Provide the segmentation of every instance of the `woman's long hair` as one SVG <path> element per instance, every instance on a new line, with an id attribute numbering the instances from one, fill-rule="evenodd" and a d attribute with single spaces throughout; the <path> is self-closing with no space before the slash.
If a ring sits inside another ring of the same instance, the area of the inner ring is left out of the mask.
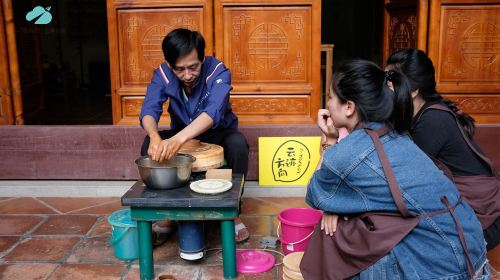
<path id="1" fill-rule="evenodd" d="M 431 61 L 423 51 L 414 49 L 404 49 L 394 53 L 387 59 L 387 68 L 402 72 L 406 75 L 410 83 L 412 91 L 419 89 L 419 93 L 426 102 L 430 102 L 439 101 L 443 103 L 451 110 L 455 113 L 460 123 L 464 128 L 468 135 L 468 137 L 472 139 L 475 130 L 474 119 L 469 115 L 461 111 L 451 100 L 445 99 L 437 92 L 435 78 L 435 69 Z"/>
<path id="2" fill-rule="evenodd" d="M 361 122 L 386 122 L 391 123 L 395 130 L 402 132 L 409 130 L 412 120 L 413 106 L 411 97 L 410 88 L 408 81 L 404 75 L 395 71 L 384 72 L 379 66 L 372 62 L 364 60 L 353 60 L 347 62 L 339 67 L 335 72 L 333 76 L 332 86 L 335 93 L 343 104 L 349 100 L 354 102 Z M 387 86 L 387 81 L 391 81 L 395 88 L 394 92 Z"/>

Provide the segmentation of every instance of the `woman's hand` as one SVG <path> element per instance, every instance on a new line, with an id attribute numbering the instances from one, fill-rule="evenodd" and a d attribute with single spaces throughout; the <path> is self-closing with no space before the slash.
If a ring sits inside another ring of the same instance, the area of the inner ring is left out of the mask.
<path id="1" fill-rule="evenodd" d="M 327 235 L 333 236 L 337 228 L 338 216 L 339 215 L 332 214 L 325 212 L 323 212 L 323 214 L 321 222 L 321 230 L 324 230 Z"/>
<path id="2" fill-rule="evenodd" d="M 320 109 L 318 112 L 318 118 L 317 122 L 318 126 L 324 135 L 325 135 L 327 143 L 336 143 L 339 136 L 339 132 L 337 128 L 334 126 L 333 121 L 331 118 L 329 110 L 325 109 Z"/>

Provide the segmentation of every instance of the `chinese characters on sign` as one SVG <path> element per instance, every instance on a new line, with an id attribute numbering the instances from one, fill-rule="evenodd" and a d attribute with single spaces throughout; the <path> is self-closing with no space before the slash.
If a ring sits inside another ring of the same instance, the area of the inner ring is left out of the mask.
<path id="1" fill-rule="evenodd" d="M 310 153 L 307 147 L 302 143 L 298 141 L 293 140 L 289 140 L 281 145 L 275 153 L 274 156 L 272 165 L 273 169 L 274 180 L 284 182 L 292 182 L 296 181 L 302 177 L 310 164 Z"/>
<path id="2" fill-rule="evenodd" d="M 297 186 L 306 185 L 311 176 L 314 171 L 319 160 L 319 147 L 320 137 L 259 137 L 259 184 L 264 186 L 267 185 L 292 185 Z"/>

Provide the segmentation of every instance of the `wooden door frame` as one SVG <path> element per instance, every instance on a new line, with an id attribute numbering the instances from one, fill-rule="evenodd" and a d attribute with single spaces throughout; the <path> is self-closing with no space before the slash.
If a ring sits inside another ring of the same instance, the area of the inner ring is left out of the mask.
<path id="1" fill-rule="evenodd" d="M 2 99 L 2 110 L 5 110 L 6 115 L 4 120 L 4 124 L 15 124 L 20 125 L 24 124 L 23 109 L 23 105 L 21 85 L 17 52 L 16 33 L 13 9 L 12 0 L 0 0 L 1 5 L 0 10 L 0 17 L 1 21 L 0 32 L 0 56 L 4 62 L 0 64 L 0 69 L 5 74 L 0 78 L 0 82 Z M 4 98 L 6 99 L 4 103 Z"/>

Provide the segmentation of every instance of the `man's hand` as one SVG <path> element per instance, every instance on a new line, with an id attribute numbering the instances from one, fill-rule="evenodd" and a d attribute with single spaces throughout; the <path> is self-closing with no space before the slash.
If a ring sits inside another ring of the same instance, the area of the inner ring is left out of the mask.
<path id="1" fill-rule="evenodd" d="M 174 157 L 174 156 L 179 150 L 183 144 L 183 141 L 179 140 L 178 137 L 175 137 L 175 136 L 168 139 L 162 140 L 159 143 L 156 150 L 155 149 L 154 154 L 150 154 L 153 160 L 160 162 L 167 161 Z M 150 147 L 151 149 L 151 144 Z"/>
<path id="2" fill-rule="evenodd" d="M 157 135 L 150 137 L 150 141 L 147 153 L 150 155 L 153 160 L 157 160 L 154 157 L 162 140 L 158 133 L 155 134 Z"/>

